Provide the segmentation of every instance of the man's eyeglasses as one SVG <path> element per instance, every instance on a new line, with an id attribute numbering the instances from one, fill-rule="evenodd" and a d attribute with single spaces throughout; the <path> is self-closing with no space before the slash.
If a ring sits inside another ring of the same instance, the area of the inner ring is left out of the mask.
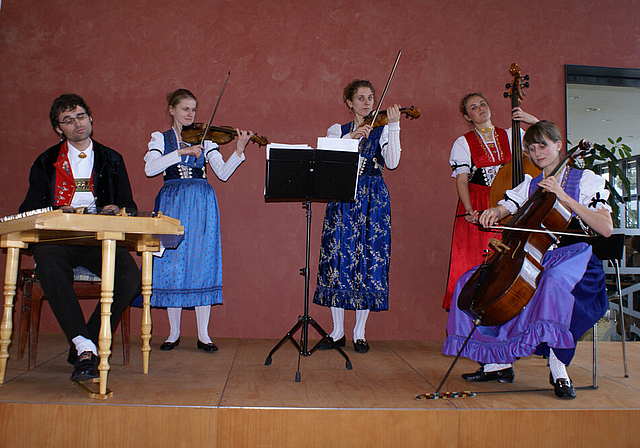
<path id="1" fill-rule="evenodd" d="M 66 126 L 70 126 L 74 124 L 75 121 L 81 122 L 87 118 L 89 114 L 85 113 L 80 113 L 74 117 L 70 117 L 65 119 L 66 120 L 59 121 L 59 124 L 62 124 Z"/>

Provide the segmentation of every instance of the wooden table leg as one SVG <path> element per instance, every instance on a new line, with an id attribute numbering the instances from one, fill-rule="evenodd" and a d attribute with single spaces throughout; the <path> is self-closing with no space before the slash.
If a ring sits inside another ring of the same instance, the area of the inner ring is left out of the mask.
<path id="1" fill-rule="evenodd" d="M 124 240 L 124 234 L 117 232 L 98 232 L 97 239 L 102 241 L 102 257 L 101 294 L 101 323 L 98 343 L 99 347 L 98 353 L 100 357 L 100 362 L 98 368 L 100 377 L 99 393 L 92 398 L 109 398 L 113 393 L 107 389 L 107 384 L 108 374 L 110 367 L 108 361 L 111 352 L 112 334 L 110 321 L 111 313 L 111 306 L 113 300 L 115 269 L 116 243 L 117 240 Z"/>
<path id="2" fill-rule="evenodd" d="M 4 383 L 7 362 L 9 355 L 8 350 L 11 340 L 14 299 L 16 287 L 20 248 L 21 247 L 27 247 L 23 244 L 16 244 L 20 247 L 8 247 L 7 252 L 4 293 L 4 309 L 2 321 L 0 325 L 0 384 Z"/>
<path id="3" fill-rule="evenodd" d="M 110 322 L 111 312 L 111 306 L 113 302 L 114 279 L 115 263 L 115 255 L 116 241 L 107 239 L 102 241 L 102 273 L 101 278 L 102 282 L 101 301 L 101 323 L 99 337 L 99 349 L 100 363 L 98 367 L 100 378 L 100 395 L 107 395 L 107 378 L 110 367 L 108 363 L 108 359 L 111 353 L 111 349 L 112 335 Z"/>
<path id="4" fill-rule="evenodd" d="M 151 348 L 150 346 L 151 332 L 151 327 L 150 298 L 152 291 L 152 260 L 153 256 L 151 251 L 146 250 L 141 252 L 142 256 L 142 285 L 143 307 L 143 313 L 141 327 L 142 337 L 143 374 L 147 374 L 149 367 L 149 360 Z"/>

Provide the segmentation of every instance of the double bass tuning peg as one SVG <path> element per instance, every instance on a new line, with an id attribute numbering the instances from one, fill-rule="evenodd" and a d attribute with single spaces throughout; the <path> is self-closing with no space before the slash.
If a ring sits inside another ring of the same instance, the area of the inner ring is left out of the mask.
<path id="1" fill-rule="evenodd" d="M 505 98 L 508 98 L 510 96 L 509 92 L 504 92 L 504 94 L 503 94 Z"/>
<path id="2" fill-rule="evenodd" d="M 511 88 L 511 84 L 509 83 L 508 82 L 505 86 L 506 89 L 510 89 Z"/>
<path id="3" fill-rule="evenodd" d="M 529 74 L 526 74 L 523 78 L 523 79 L 528 81 L 530 78 L 529 79 Z"/>
<path id="4" fill-rule="evenodd" d="M 524 88 L 528 88 L 529 86 L 529 82 L 525 82 L 523 85 Z"/>

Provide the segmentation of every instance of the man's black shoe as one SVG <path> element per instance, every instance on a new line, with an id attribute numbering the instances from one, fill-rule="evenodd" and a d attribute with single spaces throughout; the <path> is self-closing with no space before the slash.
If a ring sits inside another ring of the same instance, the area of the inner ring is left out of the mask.
<path id="1" fill-rule="evenodd" d="M 514 371 L 512 367 L 496 371 L 488 372 L 484 372 L 484 367 L 482 367 L 474 373 L 466 374 L 462 374 L 462 378 L 468 381 L 475 382 L 484 382 L 491 381 L 495 380 L 502 383 L 511 383 L 514 381 L 515 375 Z"/>
<path id="2" fill-rule="evenodd" d="M 92 351 L 85 351 L 79 355 L 74 365 L 74 370 L 71 377 L 71 381 L 78 382 L 99 377 L 97 368 L 99 359 Z"/>
<path id="3" fill-rule="evenodd" d="M 558 398 L 565 399 L 572 399 L 576 398 L 575 389 L 570 378 L 559 378 L 554 382 L 551 373 L 549 379 L 552 386 L 553 384 L 555 394 Z"/>

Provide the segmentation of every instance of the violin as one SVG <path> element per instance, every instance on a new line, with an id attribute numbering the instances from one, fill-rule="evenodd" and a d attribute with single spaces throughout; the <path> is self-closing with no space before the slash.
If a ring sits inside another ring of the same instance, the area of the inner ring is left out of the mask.
<path id="1" fill-rule="evenodd" d="M 386 125 L 388 123 L 387 110 L 380 110 L 377 115 L 375 121 L 373 125 L 371 124 L 374 113 L 374 110 L 366 116 L 363 121 L 361 125 L 369 125 L 373 127 L 373 128 Z M 400 108 L 400 112 L 408 118 L 412 119 L 416 119 L 420 117 L 420 112 L 418 108 L 412 106 L 410 107 Z"/>
<path id="2" fill-rule="evenodd" d="M 504 193 L 518 185 L 524 180 L 524 175 L 528 174 L 535 178 L 542 171 L 533 163 L 529 157 L 523 158 L 520 125 L 519 120 L 512 120 L 511 129 L 511 160 L 504 165 L 502 167 L 492 182 L 489 197 L 489 207 L 495 207 L 499 201 L 503 199 Z M 511 110 L 521 105 L 524 95 L 524 89 L 529 87 L 529 75 L 521 76 L 521 69 L 517 63 L 512 63 L 509 72 L 513 78 L 511 83 L 506 84 L 506 88 L 510 90 L 504 93 L 505 98 L 511 98 Z"/>
<path id="3" fill-rule="evenodd" d="M 536 290 L 540 273 L 544 270 L 542 259 L 549 248 L 559 240 L 552 232 L 562 232 L 567 228 L 572 216 L 571 210 L 560 202 L 555 194 L 538 187 L 505 226 L 519 230 L 503 230 L 501 241 L 493 241 L 494 253 L 473 273 L 459 294 L 458 307 L 480 325 L 500 325 L 510 320 L 520 313 L 532 298 Z M 557 175 L 568 163 L 572 163 L 578 157 L 585 157 L 594 151 L 589 140 L 582 140 L 572 153 L 561 162 L 551 175 Z"/>
<path id="4" fill-rule="evenodd" d="M 205 137 L 204 132 L 208 125 L 204 123 L 193 123 L 192 125 L 183 127 L 181 134 L 182 141 L 191 144 L 200 144 L 203 140 L 210 140 L 220 145 L 226 144 L 234 140 L 237 136 L 237 132 L 233 127 L 227 126 L 210 126 Z M 263 136 L 254 135 L 249 139 L 253 142 L 260 146 L 258 147 L 265 146 L 270 143 L 267 138 Z"/>

